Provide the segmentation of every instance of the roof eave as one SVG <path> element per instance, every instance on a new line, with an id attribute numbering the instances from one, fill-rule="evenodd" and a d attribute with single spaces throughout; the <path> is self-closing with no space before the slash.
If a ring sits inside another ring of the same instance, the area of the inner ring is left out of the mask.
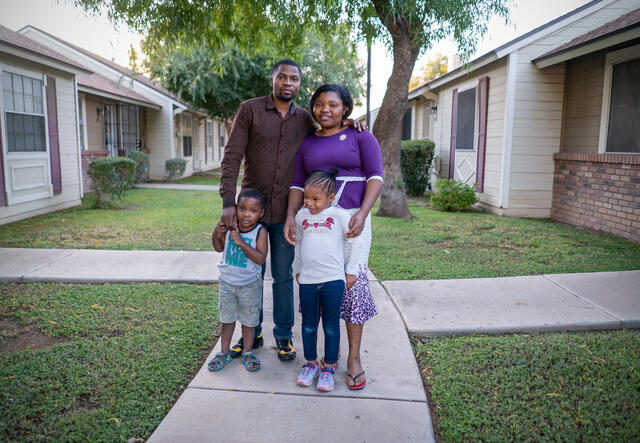
<path id="1" fill-rule="evenodd" d="M 500 58 L 494 50 L 474 60 L 442 76 L 427 83 L 427 85 L 432 91 L 445 85 L 455 80 L 495 61 Z"/>
<path id="2" fill-rule="evenodd" d="M 635 23 L 634 28 L 600 37 L 570 48 L 532 60 L 536 67 L 540 69 L 554 65 L 603 49 L 638 38 L 640 38 L 640 25 Z"/>
<path id="3" fill-rule="evenodd" d="M 29 60 L 43 65 L 52 67 L 58 70 L 74 74 L 91 74 L 94 72 L 84 68 L 70 64 L 65 62 L 45 55 L 20 46 L 3 41 L 0 41 L 0 51 L 11 55 Z"/>

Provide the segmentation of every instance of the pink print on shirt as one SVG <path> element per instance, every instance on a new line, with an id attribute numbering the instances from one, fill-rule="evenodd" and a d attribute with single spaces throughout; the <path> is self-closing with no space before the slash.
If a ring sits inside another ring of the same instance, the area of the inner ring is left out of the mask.
<path id="1" fill-rule="evenodd" d="M 327 217 L 324 222 L 319 222 L 315 221 L 311 223 L 309 223 L 308 219 L 304 219 L 302 222 L 302 227 L 305 231 L 309 229 L 310 228 L 315 228 L 315 229 L 324 227 L 325 228 L 332 230 L 332 226 L 335 222 L 333 218 L 331 217 Z"/>

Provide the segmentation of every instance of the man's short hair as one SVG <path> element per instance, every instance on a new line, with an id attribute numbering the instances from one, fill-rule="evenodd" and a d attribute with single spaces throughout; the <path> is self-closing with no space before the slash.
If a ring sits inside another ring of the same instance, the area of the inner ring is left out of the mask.
<path id="1" fill-rule="evenodd" d="M 299 66 L 295 61 L 288 59 L 282 59 L 278 61 L 272 66 L 271 74 L 273 77 L 273 75 L 281 65 L 288 65 L 293 66 L 297 68 L 300 74 L 301 74 L 301 70 Z"/>

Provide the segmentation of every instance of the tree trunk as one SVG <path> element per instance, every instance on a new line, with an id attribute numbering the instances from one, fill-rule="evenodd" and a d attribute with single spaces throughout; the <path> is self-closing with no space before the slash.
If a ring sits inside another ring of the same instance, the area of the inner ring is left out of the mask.
<path id="1" fill-rule="evenodd" d="M 384 183 L 382 188 L 380 205 L 376 215 L 403 218 L 412 218 L 407 202 L 400 163 L 402 127 L 402 121 L 408 105 L 408 88 L 412 72 L 419 53 L 419 46 L 415 48 L 410 36 L 409 25 L 405 20 L 398 20 L 397 15 L 395 20 L 383 21 L 392 35 L 394 58 L 392 73 L 389 79 L 385 95 L 374 125 L 373 134 L 381 144 L 384 174 Z"/>

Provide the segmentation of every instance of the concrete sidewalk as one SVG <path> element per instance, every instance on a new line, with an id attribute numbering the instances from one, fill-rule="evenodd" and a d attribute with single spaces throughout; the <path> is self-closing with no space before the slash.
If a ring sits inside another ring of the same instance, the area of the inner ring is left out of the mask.
<path id="1" fill-rule="evenodd" d="M 296 315 L 293 338 L 298 353 L 295 361 L 281 362 L 277 359 L 272 331 L 272 302 L 271 281 L 265 281 L 264 300 L 265 313 L 264 330 L 265 346 L 255 352 L 262 362 L 262 369 L 255 373 L 248 373 L 237 359 L 221 371 L 214 373 L 208 371 L 206 362 L 150 438 L 148 442 L 209 442 L 213 441 L 272 442 L 315 442 L 338 441 L 385 442 L 397 441 L 426 442 L 434 441 L 429 411 L 421 378 L 411 346 L 397 311 L 378 282 L 371 283 L 379 314 L 368 322 L 364 330 L 361 353 L 367 377 L 367 385 L 363 391 L 350 391 L 346 386 L 346 353 L 348 346 L 344 324 L 340 325 L 342 354 L 336 374 L 336 387 L 331 393 L 321 393 L 313 387 L 305 388 L 296 385 L 296 379 L 304 363 L 300 327 L 301 319 L 296 307 Z M 319 330 L 318 354 L 323 355 L 323 334 Z M 206 361 L 221 349 L 218 342 Z M 237 327 L 234 342 L 241 332 Z"/>
<path id="2" fill-rule="evenodd" d="M 410 281 L 386 281 L 382 283 L 401 315 L 409 334 L 417 336 L 442 336 L 476 334 L 488 334 L 616 329 L 640 327 L 640 271 L 555 274 L 517 277 Z"/>

